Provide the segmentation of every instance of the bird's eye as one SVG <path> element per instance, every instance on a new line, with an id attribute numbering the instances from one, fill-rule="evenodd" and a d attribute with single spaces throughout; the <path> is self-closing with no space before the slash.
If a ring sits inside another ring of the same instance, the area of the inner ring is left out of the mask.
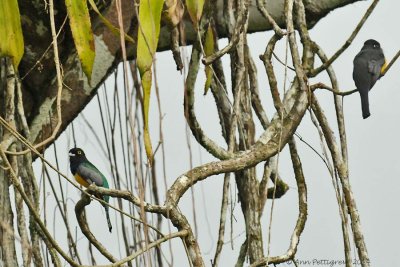
<path id="1" fill-rule="evenodd" d="M 78 153 L 80 156 L 81 152 L 82 151 L 77 151 L 77 155 Z"/>

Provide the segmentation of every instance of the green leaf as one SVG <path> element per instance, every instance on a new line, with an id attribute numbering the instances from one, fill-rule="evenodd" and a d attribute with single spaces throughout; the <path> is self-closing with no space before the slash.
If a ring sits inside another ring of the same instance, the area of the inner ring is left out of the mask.
<path id="1" fill-rule="evenodd" d="M 21 25 L 20 15 L 17 0 L 1 0 L 0 9 L 0 57 L 7 56 L 12 58 L 13 65 L 16 72 L 24 52 L 24 43 Z"/>
<path id="2" fill-rule="evenodd" d="M 214 53 L 215 47 L 215 37 L 213 29 L 212 28 L 210 24 L 207 30 L 205 38 L 204 51 L 206 57 L 209 56 L 213 53 Z M 213 71 L 211 65 L 207 65 L 205 68 L 206 77 L 206 81 L 204 89 L 204 95 L 206 94 L 211 85 L 212 80 L 213 76 Z"/>
<path id="3" fill-rule="evenodd" d="M 152 152 L 151 141 L 149 133 L 148 122 L 149 104 L 152 80 L 152 72 L 151 68 L 153 61 L 153 57 L 156 51 L 159 37 L 162 10 L 164 2 L 163 0 L 141 0 L 139 7 L 139 23 L 137 49 L 137 63 L 141 77 L 142 87 L 144 92 L 143 97 L 144 105 L 144 143 L 147 156 L 150 163 L 152 163 Z"/>
<path id="4" fill-rule="evenodd" d="M 196 28 L 197 28 L 202 15 L 203 9 L 204 4 L 205 0 L 186 0 L 186 6 L 187 8 L 192 21 L 194 24 Z"/>
<path id="5" fill-rule="evenodd" d="M 90 84 L 93 67 L 95 56 L 95 51 L 93 33 L 91 27 L 91 25 L 89 13 L 86 0 L 65 0 L 66 5 L 69 18 L 69 22 L 73 37 L 75 45 L 83 70 L 87 77 Z"/>

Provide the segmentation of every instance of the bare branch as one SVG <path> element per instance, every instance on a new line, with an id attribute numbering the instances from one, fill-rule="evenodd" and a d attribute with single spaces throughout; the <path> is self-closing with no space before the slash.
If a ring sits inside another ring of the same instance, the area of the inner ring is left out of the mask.
<path id="1" fill-rule="evenodd" d="M 329 91 L 336 95 L 341 96 L 346 96 L 352 94 L 359 91 L 357 90 L 359 89 L 354 89 L 349 91 L 341 92 L 336 90 L 338 89 L 334 89 L 328 86 L 323 83 L 319 82 L 319 83 L 314 84 L 310 86 L 311 91 L 315 91 L 317 89 L 324 89 Z"/>
<path id="2" fill-rule="evenodd" d="M 21 184 L 18 179 L 7 158 L 2 147 L 0 145 L 0 155 L 3 161 L 9 169 L 9 173 L 11 174 L 13 186 L 21 195 L 21 196 L 28 207 L 31 214 L 34 218 L 40 229 L 46 237 L 46 240 L 50 242 L 52 248 L 53 248 L 72 266 L 78 266 L 78 264 L 69 257 L 61 248 L 53 238 L 47 229 L 40 217 L 35 208 L 24 191 Z"/>
<path id="3" fill-rule="evenodd" d="M 187 230 L 181 230 L 181 231 L 167 235 L 155 241 L 150 243 L 143 249 L 134 253 L 131 255 L 112 264 L 108 265 L 95 265 L 98 267 L 117 267 L 122 265 L 123 264 L 133 260 L 137 257 L 141 255 L 151 249 L 155 247 L 157 247 L 162 243 L 169 240 L 178 237 L 182 237 L 180 238 L 187 236 L 188 232 Z M 81 267 L 92 267 L 90 266 L 84 265 Z"/>
<path id="4" fill-rule="evenodd" d="M 346 203 L 343 203 L 337 178 L 337 172 L 330 160 L 326 147 L 324 140 L 324 135 L 322 131 L 321 127 L 319 127 L 318 122 L 313 112 L 310 110 L 310 115 L 312 122 L 317 129 L 320 139 L 320 143 L 323 150 L 323 154 L 325 157 L 324 161 L 326 165 L 331 178 L 334 189 L 339 209 L 339 213 L 341 220 L 342 226 L 342 230 L 344 246 L 345 257 L 346 263 L 346 267 L 351 267 L 352 265 L 351 251 L 349 233 L 347 215 L 347 208 Z"/>
<path id="5" fill-rule="evenodd" d="M 201 54 L 198 46 L 194 45 L 193 47 L 191 59 L 189 66 L 188 75 L 185 82 L 185 99 L 184 97 L 185 115 L 186 119 L 195 139 L 210 153 L 216 157 L 222 159 L 226 159 L 232 157 L 234 154 L 230 153 L 216 144 L 213 140 L 209 139 L 204 133 L 196 117 L 194 110 L 194 88 L 198 73 L 200 56 Z"/>
<path id="6" fill-rule="evenodd" d="M 368 254 L 361 227 L 360 218 L 355 201 L 348 177 L 348 170 L 346 165 L 341 157 L 341 154 L 333 136 L 331 129 L 325 116 L 315 96 L 312 96 L 312 108 L 323 131 L 327 144 L 332 156 L 335 168 L 337 169 L 338 173 L 342 186 L 345 199 L 349 212 L 354 239 L 358 252 L 362 267 L 369 267 L 370 265 Z"/>
<path id="7" fill-rule="evenodd" d="M 97 240 L 90 230 L 88 225 L 87 222 L 85 212 L 85 207 L 90 204 L 91 200 L 91 199 L 88 195 L 84 194 L 83 193 L 81 198 L 77 203 L 75 207 L 75 211 L 77 220 L 79 224 L 81 230 L 84 235 L 88 238 L 89 242 L 97 248 L 99 252 L 112 262 L 114 263 L 118 260 Z"/>
<path id="8" fill-rule="evenodd" d="M 259 260 L 250 265 L 250 267 L 263 266 L 270 264 L 277 264 L 281 263 L 286 262 L 293 259 L 297 251 L 297 247 L 299 243 L 300 237 L 304 229 L 307 218 L 307 189 L 301 162 L 297 150 L 294 138 L 292 138 L 289 142 L 290 153 L 298 189 L 299 213 L 294 231 L 293 231 L 289 248 L 285 254 L 278 256 L 267 257 Z"/>
<path id="9" fill-rule="evenodd" d="M 282 37 L 286 34 L 279 26 L 273 18 L 269 13 L 265 5 L 265 0 L 257 0 L 257 7 L 261 13 L 267 20 L 272 26 L 275 32 L 278 36 Z"/>
<path id="10" fill-rule="evenodd" d="M 274 155 L 281 150 L 296 129 L 308 106 L 307 95 L 305 91 L 298 91 L 298 85 L 293 87 L 287 92 L 285 102 L 288 103 L 288 114 L 283 118 L 283 122 L 275 115 L 270 125 L 260 138 L 255 145 L 246 151 L 238 153 L 235 158 L 221 161 L 208 163 L 201 166 L 196 167 L 177 178 L 173 185 L 168 189 L 165 205 L 167 209 L 174 207 L 182 196 L 190 186 L 210 176 L 223 173 L 239 170 L 253 166 L 260 162 L 265 160 Z M 278 146 L 278 134 L 281 130 L 283 134 L 281 146 Z"/>
<path id="11" fill-rule="evenodd" d="M 239 5 L 241 9 L 237 10 L 238 17 L 236 21 L 236 23 L 233 34 L 232 35 L 229 44 L 220 50 L 207 57 L 202 60 L 203 64 L 208 65 L 212 64 L 213 62 L 229 52 L 235 47 L 239 40 L 239 37 L 243 29 L 245 24 L 247 24 L 248 16 L 248 10 L 250 2 L 249 0 L 240 0 L 242 1 L 239 1 L 244 3 L 244 5 Z"/>
<path id="12" fill-rule="evenodd" d="M 180 48 L 179 44 L 180 36 L 178 28 L 180 26 L 173 26 L 171 30 L 171 49 L 173 54 L 173 58 L 174 58 L 176 64 L 177 70 L 182 71 L 183 67 L 183 64 L 180 52 Z"/>
<path id="13" fill-rule="evenodd" d="M 384 76 L 387 72 L 392 66 L 400 56 L 400 50 L 399 50 L 392 59 L 387 65 L 384 70 L 381 74 L 381 76 Z"/>
<path id="14" fill-rule="evenodd" d="M 218 266 L 218 264 L 222 249 L 224 242 L 225 227 L 228 203 L 228 199 L 229 193 L 228 195 L 230 184 L 229 182 L 230 178 L 230 173 L 226 173 L 224 179 L 223 185 L 222 200 L 220 212 L 220 217 L 218 234 L 218 238 L 216 250 L 213 261 L 212 262 L 212 266 L 214 267 Z"/>
<path id="15" fill-rule="evenodd" d="M 279 92 L 278 87 L 276 76 L 274 70 L 272 63 L 272 56 L 276 43 L 282 38 L 278 36 L 280 35 L 275 34 L 270 40 L 263 55 L 260 56 L 260 58 L 263 62 L 265 67 L 269 83 L 272 97 L 274 102 L 275 109 L 280 113 L 285 112 L 282 110 L 283 106 Z"/>

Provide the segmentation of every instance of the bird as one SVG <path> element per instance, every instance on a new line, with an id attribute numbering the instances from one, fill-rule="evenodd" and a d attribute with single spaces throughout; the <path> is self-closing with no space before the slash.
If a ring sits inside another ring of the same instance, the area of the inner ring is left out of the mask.
<path id="1" fill-rule="evenodd" d="M 369 40 L 365 41 L 363 46 L 361 50 L 355 57 L 353 63 L 353 79 L 358 90 L 360 94 L 362 110 L 362 115 L 364 120 L 370 116 L 369 103 L 369 92 L 376 82 L 381 77 L 386 66 L 386 62 L 384 54 L 379 42 L 370 38 Z"/>
<path id="2" fill-rule="evenodd" d="M 76 180 L 81 186 L 87 187 L 93 183 L 97 186 L 107 188 L 109 188 L 109 185 L 105 177 L 87 158 L 84 152 L 81 148 L 76 148 L 76 147 L 69 150 L 70 169 Z M 112 226 L 109 214 L 109 208 L 106 204 L 102 204 L 105 209 L 108 227 L 111 234 L 112 230 Z M 97 198 L 103 199 L 107 203 L 109 203 L 109 196 L 107 195 L 101 196 L 101 195 Z"/>

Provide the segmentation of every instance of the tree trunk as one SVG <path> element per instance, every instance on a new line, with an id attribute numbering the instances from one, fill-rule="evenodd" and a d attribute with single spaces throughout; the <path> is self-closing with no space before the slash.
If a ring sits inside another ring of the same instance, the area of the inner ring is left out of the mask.
<path id="1" fill-rule="evenodd" d="M 0 261 L 0 266 L 10 267 L 14 266 L 18 266 L 15 247 L 15 243 L 14 216 L 11 206 L 10 192 L 9 190 L 11 183 L 6 171 L 3 166 L 0 166 L 0 250 L 1 254 Z M 12 94 L 8 94 L 8 83 L 6 78 L 9 73 L 7 72 L 6 64 L 10 64 L 10 60 L 0 59 L 0 115 L 4 118 L 10 119 L 13 115 L 10 115 L 10 108 L 13 112 L 14 99 Z M 0 133 L 1 141 L 4 140 L 5 132 L 1 126 L 0 128 Z M 0 141 L 0 146 L 3 144 Z"/>

